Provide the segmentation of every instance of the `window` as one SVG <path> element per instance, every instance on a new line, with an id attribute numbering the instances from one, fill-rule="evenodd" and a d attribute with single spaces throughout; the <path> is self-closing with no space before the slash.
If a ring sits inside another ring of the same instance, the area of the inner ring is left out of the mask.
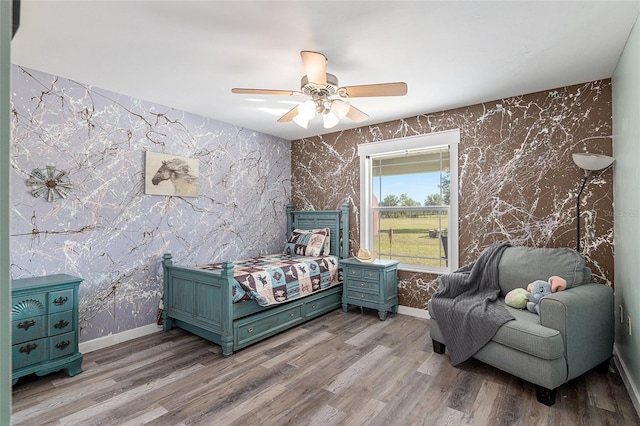
<path id="1" fill-rule="evenodd" d="M 375 251 L 380 258 L 399 260 L 401 269 L 421 272 L 447 272 L 457 268 L 458 256 L 457 160 L 458 156 L 459 130 L 456 130 L 359 145 L 361 176 L 361 246 Z"/>

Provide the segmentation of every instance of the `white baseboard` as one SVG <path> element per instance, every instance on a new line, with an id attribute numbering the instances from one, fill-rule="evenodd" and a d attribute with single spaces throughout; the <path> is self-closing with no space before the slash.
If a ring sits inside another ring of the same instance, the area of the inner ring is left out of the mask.
<path id="1" fill-rule="evenodd" d="M 429 316 L 428 310 L 415 308 L 399 305 L 398 308 L 398 313 L 400 314 L 421 318 L 426 319 L 430 319 L 430 314 Z"/>
<path id="2" fill-rule="evenodd" d="M 82 353 L 86 353 L 101 349 L 120 343 L 157 332 L 162 331 L 163 328 L 155 323 L 122 332 L 101 337 L 85 342 L 79 343 L 79 351 Z"/>
<path id="3" fill-rule="evenodd" d="M 630 381 L 628 376 L 626 367 L 624 362 L 620 356 L 616 345 L 614 345 L 614 359 L 619 372 L 622 379 L 624 383 L 628 393 L 639 416 L 640 416 L 640 392 L 635 386 L 634 382 Z"/>

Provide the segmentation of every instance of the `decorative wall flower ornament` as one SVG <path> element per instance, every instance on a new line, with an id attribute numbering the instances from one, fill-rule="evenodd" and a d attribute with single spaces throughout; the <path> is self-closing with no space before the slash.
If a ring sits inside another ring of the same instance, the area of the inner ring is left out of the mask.
<path id="1" fill-rule="evenodd" d="M 55 166 L 47 166 L 46 167 L 46 172 L 41 169 L 33 169 L 27 182 L 27 184 L 33 187 L 31 192 L 34 197 L 38 197 L 42 196 L 46 197 L 47 201 L 52 202 L 56 200 L 57 196 L 64 198 L 66 198 L 73 185 L 67 180 L 67 172 L 63 170 L 57 171 Z"/>

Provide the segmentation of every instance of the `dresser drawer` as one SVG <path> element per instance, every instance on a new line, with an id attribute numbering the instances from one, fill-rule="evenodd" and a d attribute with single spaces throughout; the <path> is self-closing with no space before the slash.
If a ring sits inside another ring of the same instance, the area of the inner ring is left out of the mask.
<path id="1" fill-rule="evenodd" d="M 357 280 L 348 280 L 347 282 L 348 290 L 361 290 L 371 292 L 373 292 L 377 294 L 380 288 L 380 284 L 377 280 L 376 282 Z"/>
<path id="2" fill-rule="evenodd" d="M 46 336 L 46 329 L 45 325 L 46 323 L 45 316 L 40 316 L 34 317 L 12 321 L 12 344 L 18 344 L 24 342 L 41 338 Z"/>
<path id="3" fill-rule="evenodd" d="M 73 311 L 66 311 L 50 315 L 49 320 L 49 328 L 48 335 L 51 336 L 73 331 L 74 330 L 73 321 Z"/>
<path id="4" fill-rule="evenodd" d="M 36 364 L 48 359 L 48 350 L 47 346 L 48 340 L 47 338 L 40 339 L 26 342 L 12 346 L 12 368 L 15 369 L 34 364 Z"/>
<path id="5" fill-rule="evenodd" d="M 73 309 L 74 306 L 73 289 L 65 289 L 65 290 L 50 292 L 49 295 L 49 299 L 48 312 L 53 313 L 60 312 Z"/>
<path id="6" fill-rule="evenodd" d="M 50 358 L 52 359 L 60 357 L 74 353 L 76 348 L 76 334 L 73 332 L 61 335 L 55 336 L 50 338 Z"/>
<path id="7" fill-rule="evenodd" d="M 19 297 L 12 297 L 11 320 L 17 320 L 46 314 L 46 293 L 39 293 L 41 294 L 36 294 Z"/>

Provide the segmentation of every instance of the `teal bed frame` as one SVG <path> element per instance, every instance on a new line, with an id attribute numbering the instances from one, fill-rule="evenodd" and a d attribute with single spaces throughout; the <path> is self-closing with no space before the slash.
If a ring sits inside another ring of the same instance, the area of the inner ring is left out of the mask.
<path id="1" fill-rule="evenodd" d="M 220 345 L 222 349 L 222 355 L 226 357 L 238 350 L 340 307 L 342 296 L 342 284 L 337 285 L 305 297 L 277 305 L 265 307 L 259 306 L 254 300 L 232 303 L 233 262 L 225 262 L 220 272 L 184 266 L 174 265 L 170 254 L 163 255 L 164 283 L 164 297 L 163 326 L 165 331 L 178 327 Z M 307 229 L 330 228 L 331 253 L 342 259 L 349 257 L 349 203 L 343 203 L 340 210 L 296 211 L 291 204 L 287 206 L 287 236 L 294 229 Z"/>

